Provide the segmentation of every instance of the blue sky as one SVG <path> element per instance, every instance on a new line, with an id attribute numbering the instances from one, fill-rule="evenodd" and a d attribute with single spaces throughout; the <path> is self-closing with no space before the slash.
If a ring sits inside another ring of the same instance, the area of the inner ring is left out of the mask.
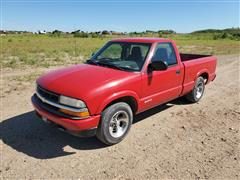
<path id="1" fill-rule="evenodd" d="M 87 1 L 79 0 L 63 0 L 59 1 L 53 0 L 2 0 L 1 15 L 2 13 L 2 29 L 9 30 L 26 30 L 30 31 L 45 30 L 50 31 L 56 29 L 64 31 L 71 31 L 79 29 L 86 31 L 110 30 L 131 32 L 130 31 L 156 30 L 163 29 L 172 29 L 178 32 L 184 33 L 191 32 L 195 30 L 210 28 L 222 28 L 239 27 L 239 0 L 203 0 L 199 1 L 179 0 L 169 0 L 171 1 L 163 0 L 122 0 L 124 1 L 116 0 L 104 0 L 100 1 L 94 0 Z"/>

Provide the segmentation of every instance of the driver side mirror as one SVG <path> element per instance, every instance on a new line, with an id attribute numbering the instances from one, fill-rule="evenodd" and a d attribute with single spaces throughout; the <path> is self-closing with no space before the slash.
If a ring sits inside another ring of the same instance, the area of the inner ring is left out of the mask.
<path id="1" fill-rule="evenodd" d="M 154 71 L 163 71 L 168 69 L 168 65 L 167 62 L 163 61 L 153 61 L 155 62 L 151 62 L 148 66 L 148 70 L 149 72 Z"/>

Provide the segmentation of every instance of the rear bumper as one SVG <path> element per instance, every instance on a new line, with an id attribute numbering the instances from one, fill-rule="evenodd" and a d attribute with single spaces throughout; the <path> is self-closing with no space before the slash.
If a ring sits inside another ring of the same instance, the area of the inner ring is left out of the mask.
<path id="1" fill-rule="evenodd" d="M 36 111 L 37 115 L 46 120 L 52 124 L 53 124 L 62 130 L 63 130 L 71 134 L 78 136 L 91 136 L 95 135 L 98 124 L 100 119 L 100 115 L 91 116 L 88 118 L 79 120 L 75 120 L 57 115 L 49 112 L 47 111 L 39 104 L 37 98 L 36 100 L 36 96 L 32 96 L 31 101 L 32 99 L 32 103 Z"/>

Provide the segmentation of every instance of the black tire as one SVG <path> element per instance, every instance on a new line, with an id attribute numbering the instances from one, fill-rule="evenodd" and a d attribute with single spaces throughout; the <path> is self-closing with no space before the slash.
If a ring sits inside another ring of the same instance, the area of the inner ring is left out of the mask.
<path id="1" fill-rule="evenodd" d="M 195 83 L 194 89 L 189 93 L 185 96 L 186 99 L 191 102 L 194 103 L 198 102 L 202 97 L 204 93 L 205 87 L 205 82 L 203 77 L 198 77 Z M 199 89 L 199 88 L 201 88 L 201 94 Z"/>
<path id="2" fill-rule="evenodd" d="M 131 107 L 126 103 L 122 102 L 120 102 L 110 106 L 103 111 L 101 117 L 101 121 L 98 127 L 97 132 L 97 138 L 104 143 L 108 145 L 111 145 L 116 144 L 123 140 L 125 138 L 129 131 L 133 120 L 133 115 Z M 115 119 L 119 118 L 119 120 Z M 122 135 L 120 134 L 123 133 Z"/>

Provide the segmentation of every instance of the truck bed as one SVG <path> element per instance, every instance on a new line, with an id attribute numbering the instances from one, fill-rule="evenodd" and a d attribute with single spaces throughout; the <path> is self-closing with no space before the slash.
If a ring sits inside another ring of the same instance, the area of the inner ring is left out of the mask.
<path id="1" fill-rule="evenodd" d="M 182 62 L 187 61 L 199 59 L 200 58 L 209 57 L 212 55 L 207 55 L 193 54 L 184 54 L 180 53 L 181 60 Z"/>
<path id="2" fill-rule="evenodd" d="M 185 94 L 189 92 L 193 89 L 195 83 L 196 77 L 204 73 L 207 79 L 207 83 L 211 81 L 215 78 L 216 62 L 216 57 L 209 55 L 188 54 L 180 54 L 181 59 L 182 63 L 184 66 L 185 74 L 183 84 L 183 90 L 182 94 Z"/>

